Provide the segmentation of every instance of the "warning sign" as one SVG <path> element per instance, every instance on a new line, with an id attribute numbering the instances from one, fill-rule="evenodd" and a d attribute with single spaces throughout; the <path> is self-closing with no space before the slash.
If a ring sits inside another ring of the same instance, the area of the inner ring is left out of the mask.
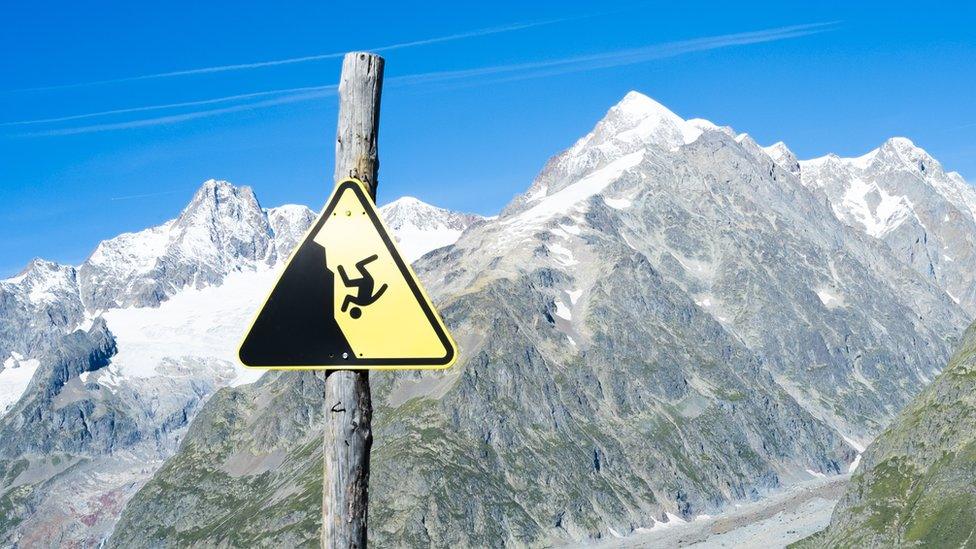
<path id="1" fill-rule="evenodd" d="M 457 352 L 454 342 L 409 265 L 402 258 L 361 182 L 349 178 L 337 185 L 323 212 L 294 252 L 240 346 L 239 359 L 247 367 L 278 369 L 357 369 L 446 368 L 455 360 Z"/>

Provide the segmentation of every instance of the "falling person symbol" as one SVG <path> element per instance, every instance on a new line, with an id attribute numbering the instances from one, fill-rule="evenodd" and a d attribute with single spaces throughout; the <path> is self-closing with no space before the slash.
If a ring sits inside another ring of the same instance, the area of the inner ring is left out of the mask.
<path id="1" fill-rule="evenodd" d="M 352 307 L 348 314 L 354 319 L 358 319 L 362 314 L 361 307 L 366 307 L 377 301 L 386 290 L 388 285 L 384 283 L 374 295 L 373 291 L 375 284 L 373 277 L 366 267 L 367 264 L 378 259 L 378 255 L 374 254 L 356 263 L 356 268 L 361 276 L 356 279 L 350 279 L 342 266 L 337 266 L 344 285 L 348 288 L 355 288 L 357 292 L 345 296 L 341 309 L 345 313 L 351 304 L 360 306 Z"/>

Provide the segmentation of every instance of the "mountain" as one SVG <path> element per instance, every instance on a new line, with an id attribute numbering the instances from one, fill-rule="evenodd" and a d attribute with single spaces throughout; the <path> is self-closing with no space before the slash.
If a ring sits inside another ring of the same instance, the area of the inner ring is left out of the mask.
<path id="1" fill-rule="evenodd" d="M 967 332 L 959 348 L 944 370 L 892 423 L 867 449 L 844 497 L 835 509 L 829 529 L 800 545 L 812 547 L 903 547 L 916 545 L 934 547 L 970 547 L 976 533 L 976 323 Z"/>
<path id="2" fill-rule="evenodd" d="M 412 262 L 432 250 L 453 244 L 467 227 L 484 218 L 476 215 L 459 213 L 432 206 L 412 197 L 402 197 L 381 207 L 379 211 L 382 218 L 397 239 L 401 253 L 408 262 Z"/>
<path id="3" fill-rule="evenodd" d="M 941 287 L 972 316 L 976 314 L 976 283 L 972 274 L 976 269 L 976 189 L 966 183 L 958 173 L 945 171 L 939 162 L 906 138 L 897 137 L 888 140 L 878 148 L 858 158 L 840 158 L 834 155 L 801 162 L 801 179 L 807 186 L 825 191 L 836 215 L 844 222 L 886 242 L 898 258 Z"/>
<path id="4" fill-rule="evenodd" d="M 35 356 L 50 348 L 56 340 L 51 334 L 61 334 L 72 331 L 86 320 L 86 312 L 78 297 L 77 280 L 77 268 L 35 259 L 18 275 L 0 282 L 0 357 L 5 357 L 0 366 L 0 417 L 15 404 L 27 387 L 39 364 Z"/>
<path id="5" fill-rule="evenodd" d="M 218 284 L 231 272 L 250 271 L 276 264 L 278 256 L 268 215 L 262 210 L 250 188 L 233 186 L 224 181 L 208 180 L 198 191 L 179 217 L 162 225 L 136 233 L 128 233 L 100 243 L 88 259 L 78 269 L 79 285 L 83 302 L 90 311 L 121 307 L 157 305 L 172 294 L 186 287 L 198 288 Z"/>
<path id="6" fill-rule="evenodd" d="M 194 416 L 218 388 L 255 382 L 263 372 L 238 367 L 235 348 L 249 319 L 284 261 L 316 216 L 305 206 L 289 205 L 263 210 L 250 188 L 234 186 L 225 181 L 205 181 L 179 217 L 153 228 L 103 241 L 82 265 L 75 267 L 35 259 L 20 275 L 0 282 L 0 532 L 0 545 L 43 546 L 69 542 L 87 546 L 99 544 L 110 534 L 125 503 L 180 445 Z M 429 227 L 456 226 L 455 214 L 416 202 L 412 209 L 426 213 Z M 430 250 L 408 241 L 420 253 Z"/>
<path id="7" fill-rule="evenodd" d="M 531 186 L 495 218 L 471 224 L 453 244 L 424 255 L 413 264 L 461 347 L 458 364 L 441 372 L 376 372 L 371 375 L 374 411 L 371 477 L 371 542 L 381 545 L 487 546 L 556 544 L 625 534 L 665 522 L 718 513 L 734 502 L 753 499 L 805 479 L 849 471 L 863 448 L 938 373 L 971 316 L 942 287 L 884 241 L 850 225 L 837 214 L 824 191 L 801 181 L 802 166 L 783 145 L 764 149 L 748 136 L 703 120 L 684 120 L 645 95 L 631 92 L 571 148 L 549 160 Z M 321 381 L 314 374 L 268 373 L 258 384 L 221 389 L 204 407 L 179 450 L 128 503 L 107 545 L 317 545 L 320 492 Z"/>

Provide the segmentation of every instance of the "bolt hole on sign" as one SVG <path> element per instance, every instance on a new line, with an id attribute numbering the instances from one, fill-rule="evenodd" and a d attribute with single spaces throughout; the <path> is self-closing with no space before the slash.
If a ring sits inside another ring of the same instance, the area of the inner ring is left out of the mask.
<path id="1" fill-rule="evenodd" d="M 457 357 L 456 345 L 411 267 L 403 258 L 362 182 L 347 178 L 336 186 L 323 211 L 292 254 L 279 278 L 256 315 L 239 348 L 239 359 L 246 367 L 268 369 L 416 369 L 449 367 Z"/>

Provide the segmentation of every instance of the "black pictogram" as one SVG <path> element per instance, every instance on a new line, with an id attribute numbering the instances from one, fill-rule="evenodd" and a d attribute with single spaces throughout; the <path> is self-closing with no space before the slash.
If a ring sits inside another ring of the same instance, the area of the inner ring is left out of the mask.
<path id="1" fill-rule="evenodd" d="M 376 302 L 386 290 L 388 285 L 384 283 L 374 294 L 375 281 L 366 267 L 367 264 L 378 259 L 378 255 L 374 254 L 354 264 L 361 277 L 351 280 L 343 267 L 339 264 L 338 269 L 344 285 L 348 288 L 355 288 L 357 292 L 345 296 L 341 308 L 341 312 L 346 312 L 350 304 L 359 305 L 348 311 L 352 319 L 358 319 L 362 314 L 360 307 L 366 307 Z"/>

